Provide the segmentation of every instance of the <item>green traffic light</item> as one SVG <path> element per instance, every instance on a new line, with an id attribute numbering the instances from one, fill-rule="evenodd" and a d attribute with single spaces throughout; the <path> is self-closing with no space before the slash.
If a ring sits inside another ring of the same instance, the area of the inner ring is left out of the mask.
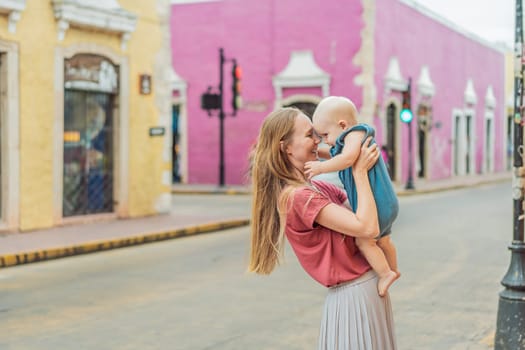
<path id="1" fill-rule="evenodd" d="M 411 122 L 413 118 L 413 114 L 411 110 L 409 109 L 402 109 L 400 113 L 400 118 L 402 122 L 407 123 Z"/>

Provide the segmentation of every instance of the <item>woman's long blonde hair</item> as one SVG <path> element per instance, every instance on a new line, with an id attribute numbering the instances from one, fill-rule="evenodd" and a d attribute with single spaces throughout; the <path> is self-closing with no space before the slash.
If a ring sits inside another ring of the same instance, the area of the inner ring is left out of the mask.
<path id="1" fill-rule="evenodd" d="M 248 271 L 262 274 L 270 274 L 281 259 L 283 254 L 285 219 L 286 203 L 292 188 L 304 184 L 304 178 L 300 178 L 297 171 L 288 158 L 286 148 L 290 141 L 293 133 L 296 118 L 302 112 L 294 108 L 281 108 L 269 114 L 265 119 L 261 128 L 256 146 L 252 155 L 251 171 L 253 191 L 251 229 L 251 246 L 250 259 Z M 288 185 L 292 186 L 285 190 Z"/>

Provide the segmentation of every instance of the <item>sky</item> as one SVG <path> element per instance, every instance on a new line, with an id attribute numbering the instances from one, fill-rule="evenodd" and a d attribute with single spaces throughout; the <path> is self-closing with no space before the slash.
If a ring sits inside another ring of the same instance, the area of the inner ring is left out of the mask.
<path id="1" fill-rule="evenodd" d="M 510 48 L 514 48 L 514 34 L 515 12 L 516 0 L 412 0 L 417 3 L 421 4 L 465 29 L 476 34 L 490 42 L 505 42 Z"/>

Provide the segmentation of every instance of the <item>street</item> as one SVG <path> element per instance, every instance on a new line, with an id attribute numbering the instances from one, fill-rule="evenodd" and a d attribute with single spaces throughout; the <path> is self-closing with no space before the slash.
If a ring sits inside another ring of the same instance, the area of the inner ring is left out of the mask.
<path id="1" fill-rule="evenodd" d="M 235 229 L 140 246 L 8 268 L 0 270 L 0 349 L 166 349 L 189 350 L 216 349 L 316 349 L 318 329 L 326 290 L 305 274 L 288 248 L 284 264 L 268 277 L 246 274 L 249 250 L 249 227 Z M 500 282 L 509 264 L 510 256 L 507 246 L 512 238 L 512 200 L 510 182 L 447 192 L 400 198 L 401 212 L 393 228 L 393 240 L 396 245 L 402 277 L 390 288 L 395 317 L 399 350 L 465 350 L 490 349 L 495 327 Z M 242 196 L 239 205 L 249 206 L 250 196 Z"/>

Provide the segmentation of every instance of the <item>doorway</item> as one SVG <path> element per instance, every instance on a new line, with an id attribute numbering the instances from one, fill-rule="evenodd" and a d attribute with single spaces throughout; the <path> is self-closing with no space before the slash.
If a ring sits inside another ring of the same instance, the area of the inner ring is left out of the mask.
<path id="1" fill-rule="evenodd" d="M 460 115 L 456 115 L 454 118 L 454 147 L 453 152 L 454 160 L 453 171 L 454 175 L 459 175 L 460 173 L 459 165 L 460 161 L 460 135 L 461 119 Z"/>
<path id="2" fill-rule="evenodd" d="M 428 140 L 429 132 L 431 127 L 432 119 L 432 108 L 427 105 L 419 105 L 417 112 L 418 120 L 418 178 L 426 178 L 428 170 L 427 164 L 428 144 Z"/>
<path id="3" fill-rule="evenodd" d="M 466 173 L 467 175 L 473 173 L 474 169 L 473 165 L 472 165 L 474 157 L 473 158 L 472 135 L 472 128 L 473 130 L 472 121 L 472 115 L 466 115 L 465 119 L 466 121 L 466 129 L 465 140 L 466 144 L 465 151 L 466 149 L 465 160 L 465 165 Z"/>
<path id="4" fill-rule="evenodd" d="M 514 138 L 513 135 L 514 125 L 513 120 L 513 116 L 509 114 L 507 117 L 506 141 L 506 169 L 510 171 L 511 169 L 512 171 L 513 163 L 513 148 L 514 150 L 513 143 Z"/>
<path id="5" fill-rule="evenodd" d="M 62 213 L 63 217 L 105 213 L 110 213 L 114 211 L 114 160 L 115 152 L 114 127 L 115 103 L 118 92 L 118 68 L 104 57 L 90 54 L 79 54 L 65 60 L 64 73 L 63 155 L 62 184 Z"/>
<path id="6" fill-rule="evenodd" d="M 488 117 L 485 121 L 485 138 L 484 161 L 484 171 L 487 173 L 491 173 L 493 170 L 494 147 L 493 126 L 493 117 Z"/>
<path id="7" fill-rule="evenodd" d="M 181 158 L 180 153 L 180 127 L 179 123 L 180 113 L 180 105 L 172 105 L 172 142 L 171 146 L 172 152 L 172 183 L 181 183 L 182 179 L 180 171 Z"/>
<path id="8" fill-rule="evenodd" d="M 396 179 L 396 168 L 395 164 L 396 158 L 396 151 L 397 137 L 396 139 L 397 131 L 397 108 L 394 103 L 390 103 L 387 108 L 386 122 L 387 126 L 386 131 L 386 139 L 387 141 L 386 146 L 387 162 L 389 174 L 391 179 L 394 180 Z"/>
<path id="9" fill-rule="evenodd" d="M 457 111 L 453 116 L 454 126 L 453 133 L 454 137 L 453 154 L 454 159 L 453 174 L 456 175 L 469 175 L 475 173 L 475 167 L 474 136 L 473 137 L 474 129 L 474 120 L 472 112 Z"/>
<path id="10" fill-rule="evenodd" d="M 113 119 L 112 115 L 113 99 L 110 94 L 65 89 L 64 128 L 63 208 L 63 217 L 109 212 L 113 212 Z"/>

